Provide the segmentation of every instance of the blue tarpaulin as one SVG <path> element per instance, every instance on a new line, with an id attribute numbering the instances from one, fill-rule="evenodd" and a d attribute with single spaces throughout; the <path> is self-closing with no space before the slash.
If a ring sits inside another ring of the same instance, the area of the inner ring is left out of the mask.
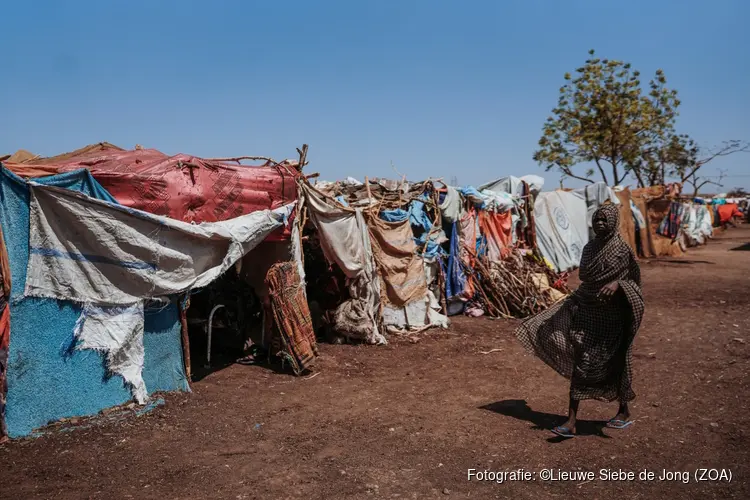
<path id="1" fill-rule="evenodd" d="M 444 252 L 440 246 L 434 241 L 428 239 L 432 226 L 432 222 L 424 209 L 426 199 L 426 195 L 422 195 L 419 199 L 415 199 L 410 202 L 407 210 L 400 208 L 389 210 L 384 210 L 380 212 L 380 218 L 388 222 L 401 222 L 408 218 L 413 229 L 417 229 L 419 236 L 414 238 L 419 248 L 424 248 L 423 255 L 427 258 L 433 258 Z"/>
<path id="2" fill-rule="evenodd" d="M 72 332 L 81 312 L 81 306 L 71 302 L 23 296 L 29 253 L 29 191 L 25 181 L 3 167 L 0 171 L 0 218 L 9 258 L 12 280 L 10 307 L 10 341 L 7 378 L 6 421 L 10 437 L 26 436 L 37 428 L 62 418 L 95 414 L 100 410 L 132 400 L 131 392 L 120 377 L 108 377 L 103 358 L 97 352 L 71 350 Z M 189 390 L 183 362 L 178 305 L 171 302 L 166 308 L 145 311 L 144 345 L 145 355 L 143 375 L 149 393 L 160 391 Z M 41 184 L 52 185 L 81 192 L 92 197 L 113 202 L 117 202 L 85 169 L 34 180 Z"/>

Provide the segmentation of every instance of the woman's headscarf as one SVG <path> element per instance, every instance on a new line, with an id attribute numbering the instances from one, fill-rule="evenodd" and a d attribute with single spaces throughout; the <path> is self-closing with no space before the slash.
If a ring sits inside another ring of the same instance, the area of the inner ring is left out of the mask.
<path id="1" fill-rule="evenodd" d="M 594 213 L 592 219 L 592 225 L 598 219 L 604 219 L 606 226 L 606 230 L 604 234 L 596 234 L 596 238 L 599 239 L 607 240 L 619 232 L 619 218 L 620 216 L 618 206 L 611 204 L 606 204 L 597 209 Z"/>

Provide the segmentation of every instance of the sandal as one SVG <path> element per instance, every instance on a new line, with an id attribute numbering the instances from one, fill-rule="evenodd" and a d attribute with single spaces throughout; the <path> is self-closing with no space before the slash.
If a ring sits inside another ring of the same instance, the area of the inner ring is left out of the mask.
<path id="1" fill-rule="evenodd" d="M 632 420 L 621 420 L 613 418 L 607 422 L 606 427 L 614 429 L 624 429 L 628 427 L 635 422 Z"/>
<path id="2" fill-rule="evenodd" d="M 575 435 L 568 427 L 564 426 L 557 426 L 551 430 L 553 433 L 561 437 L 566 438 L 573 438 L 576 436 Z"/>

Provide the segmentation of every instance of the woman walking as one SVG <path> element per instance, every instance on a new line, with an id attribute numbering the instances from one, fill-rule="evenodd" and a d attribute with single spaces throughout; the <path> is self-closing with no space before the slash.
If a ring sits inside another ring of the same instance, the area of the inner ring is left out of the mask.
<path id="1" fill-rule="evenodd" d="M 561 303 L 525 321 L 516 332 L 516 336 L 525 348 L 571 381 L 568 421 L 551 430 L 561 437 L 574 437 L 576 432 L 576 420 L 579 402 L 588 398 L 609 402 L 617 400 L 619 404 L 618 414 L 607 423 L 608 427 L 622 429 L 632 424 L 628 403 L 636 397 L 631 386 L 632 377 L 631 356 L 632 342 L 639 328 L 644 311 L 644 302 L 642 296 L 640 270 L 632 250 L 619 235 L 619 211 L 617 206 L 609 204 L 601 207 L 594 213 L 592 223 L 595 236 L 584 248 L 580 264 L 581 286 Z"/>

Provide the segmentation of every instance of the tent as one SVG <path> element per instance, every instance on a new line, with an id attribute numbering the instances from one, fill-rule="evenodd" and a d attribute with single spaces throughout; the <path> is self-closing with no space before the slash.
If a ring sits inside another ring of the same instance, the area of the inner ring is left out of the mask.
<path id="1" fill-rule="evenodd" d="M 27 435 L 37 428 L 60 418 L 93 414 L 105 408 L 127 402 L 133 396 L 120 380 L 109 376 L 100 356 L 88 351 L 68 352 L 73 330 L 82 312 L 82 306 L 70 302 L 23 296 L 29 257 L 29 190 L 25 182 L 3 167 L 0 173 L 0 218 L 10 266 L 12 292 L 8 305 L 10 316 L 10 338 L 6 364 L 0 358 L 0 364 L 6 365 L 7 388 L 5 419 L 7 433 L 11 438 Z M 150 391 L 188 391 L 189 387 L 183 363 L 179 308 L 175 302 L 164 306 L 146 309 L 143 340 L 145 354 L 143 378 Z M 115 201 L 84 169 L 38 179 L 39 183 L 79 191 L 97 199 Z"/>
<path id="2" fill-rule="evenodd" d="M 589 229 L 587 221 L 587 207 L 585 199 L 572 192 L 559 190 L 552 192 L 543 192 L 538 195 L 534 203 L 537 243 L 543 256 L 558 272 L 567 271 L 578 267 L 584 246 L 589 240 Z"/>
<path id="3" fill-rule="evenodd" d="M 59 418 L 88 415 L 132 399 L 143 403 L 150 393 L 165 391 L 189 391 L 185 362 L 180 299 L 193 288 L 205 286 L 281 224 L 283 215 L 261 211 L 225 222 L 195 225 L 123 207 L 84 169 L 26 182 L 4 167 L 0 173 L 0 217 L 10 274 L 11 294 L 6 307 L 10 317 L 2 333 L 4 350 L 0 354 L 0 373 L 8 385 L 2 431 L 11 437 L 28 435 L 35 429 Z"/>

